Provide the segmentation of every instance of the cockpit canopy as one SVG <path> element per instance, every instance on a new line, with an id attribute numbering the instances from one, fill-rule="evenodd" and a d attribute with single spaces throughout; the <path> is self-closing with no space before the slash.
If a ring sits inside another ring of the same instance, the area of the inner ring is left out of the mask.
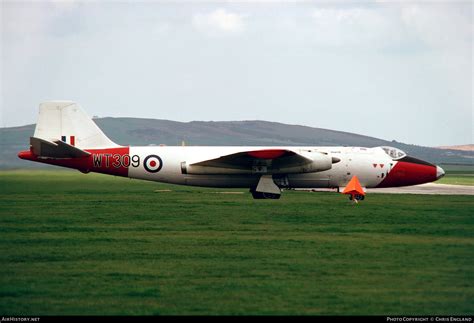
<path id="1" fill-rule="evenodd" d="M 394 160 L 397 160 L 402 158 L 406 156 L 406 153 L 401 150 L 397 148 L 386 146 L 382 146 L 384 147 L 381 147 L 385 152 L 388 155 Z"/>

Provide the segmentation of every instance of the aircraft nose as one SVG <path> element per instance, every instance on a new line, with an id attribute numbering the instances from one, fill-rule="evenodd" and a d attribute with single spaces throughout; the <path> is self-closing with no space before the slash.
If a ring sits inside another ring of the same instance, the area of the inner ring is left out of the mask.
<path id="1" fill-rule="evenodd" d="M 437 166 L 436 167 L 436 179 L 438 179 L 442 178 L 445 174 L 445 172 L 441 167 Z"/>

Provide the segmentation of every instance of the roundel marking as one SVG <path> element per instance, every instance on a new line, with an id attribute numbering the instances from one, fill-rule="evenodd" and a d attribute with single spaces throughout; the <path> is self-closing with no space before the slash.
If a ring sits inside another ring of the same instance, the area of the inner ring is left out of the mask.
<path id="1" fill-rule="evenodd" d="M 143 164 L 146 171 L 150 172 L 151 173 L 156 173 L 160 171 L 163 165 L 162 161 L 160 157 L 156 155 L 148 155 L 144 160 Z"/>

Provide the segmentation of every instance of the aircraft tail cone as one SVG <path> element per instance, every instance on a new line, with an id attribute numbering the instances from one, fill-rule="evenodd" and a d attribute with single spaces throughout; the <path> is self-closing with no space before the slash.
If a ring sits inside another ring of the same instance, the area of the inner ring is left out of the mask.
<path id="1" fill-rule="evenodd" d="M 33 159 L 33 155 L 31 151 L 29 150 L 27 151 L 20 151 L 18 154 L 18 156 L 20 159 L 31 160 Z"/>

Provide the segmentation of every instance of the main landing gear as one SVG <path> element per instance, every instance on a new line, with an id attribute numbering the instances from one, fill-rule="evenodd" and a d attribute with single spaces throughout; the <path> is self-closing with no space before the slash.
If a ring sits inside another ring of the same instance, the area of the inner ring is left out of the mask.
<path id="1" fill-rule="evenodd" d="M 254 190 L 256 189 L 250 189 L 250 191 L 254 199 L 280 199 L 281 195 L 281 194 L 268 193 L 262 192 L 258 192 Z"/>
<path id="2" fill-rule="evenodd" d="M 254 199 L 279 199 L 281 195 L 281 191 L 279 187 L 275 183 L 273 179 L 272 175 L 262 175 L 259 180 L 257 187 L 249 189 Z"/>

